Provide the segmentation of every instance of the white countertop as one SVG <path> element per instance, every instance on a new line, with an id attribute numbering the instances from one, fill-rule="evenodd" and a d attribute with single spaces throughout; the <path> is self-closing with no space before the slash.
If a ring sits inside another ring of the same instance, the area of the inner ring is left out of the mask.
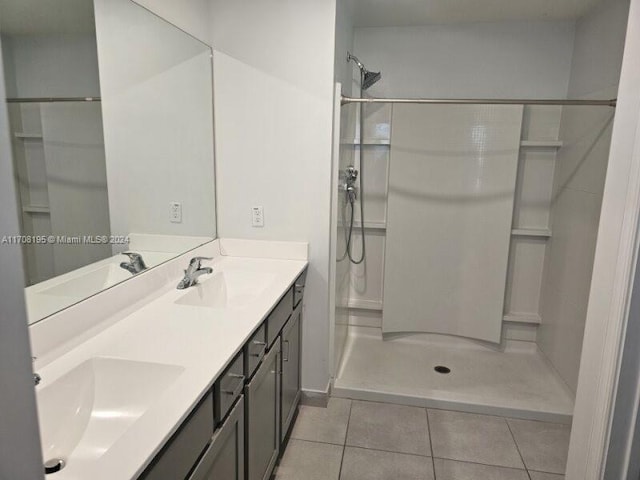
<path id="1" fill-rule="evenodd" d="M 37 390 L 43 389 L 88 359 L 95 357 L 106 357 L 181 366 L 184 370 L 143 415 L 97 460 L 86 462 L 72 457 L 63 470 L 55 474 L 55 480 L 120 480 L 135 479 L 159 451 L 165 442 L 177 429 L 203 395 L 211 388 L 216 379 L 307 265 L 307 261 L 219 256 L 210 263 L 215 272 L 238 269 L 273 273 L 273 279 L 262 293 L 249 305 L 236 308 L 214 309 L 173 303 L 189 290 L 180 291 L 170 285 L 157 297 L 37 370 L 43 379 Z M 208 281 L 204 275 L 202 282 Z"/>

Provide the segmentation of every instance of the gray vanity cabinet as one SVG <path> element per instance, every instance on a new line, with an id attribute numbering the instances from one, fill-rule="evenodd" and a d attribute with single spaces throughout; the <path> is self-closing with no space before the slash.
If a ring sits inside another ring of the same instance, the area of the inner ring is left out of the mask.
<path id="1" fill-rule="evenodd" d="M 244 401 L 241 397 L 223 423 L 216 431 L 209 446 L 188 480 L 244 480 L 244 468 L 245 464 L 244 453 Z"/>
<path id="2" fill-rule="evenodd" d="M 282 332 L 282 382 L 281 389 L 282 393 L 281 424 L 281 442 L 284 440 L 288 432 L 295 414 L 297 406 L 300 400 L 301 391 L 301 317 L 302 305 L 299 304 L 286 325 Z"/>
<path id="3" fill-rule="evenodd" d="M 215 380 L 214 385 L 138 480 L 269 480 L 277 462 L 282 445 L 291 427 L 301 396 L 301 364 L 302 304 L 306 271 L 298 277 L 295 283 L 283 296 L 261 325 L 254 331 L 241 350 Z"/>
<path id="4" fill-rule="evenodd" d="M 280 343 L 278 339 L 265 356 L 262 363 L 245 389 L 246 413 L 246 451 L 246 480 L 269 480 L 278 457 L 280 442 L 279 427 L 280 397 Z"/>

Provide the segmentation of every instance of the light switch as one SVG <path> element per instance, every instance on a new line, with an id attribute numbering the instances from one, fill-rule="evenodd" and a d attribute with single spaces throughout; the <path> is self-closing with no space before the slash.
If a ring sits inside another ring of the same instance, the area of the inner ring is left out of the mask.
<path id="1" fill-rule="evenodd" d="M 264 225 L 264 211 L 262 206 L 254 206 L 256 207 L 252 207 L 252 226 L 255 227 L 263 227 Z"/>

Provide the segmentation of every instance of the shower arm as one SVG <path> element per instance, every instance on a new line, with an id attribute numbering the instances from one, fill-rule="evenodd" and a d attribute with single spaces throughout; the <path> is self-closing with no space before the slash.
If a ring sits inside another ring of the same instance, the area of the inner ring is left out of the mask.
<path id="1" fill-rule="evenodd" d="M 362 62 L 360 62 L 358 58 L 354 55 L 349 52 L 347 52 L 347 62 L 353 61 L 358 67 L 360 69 L 361 73 L 362 74 L 368 71 Z"/>

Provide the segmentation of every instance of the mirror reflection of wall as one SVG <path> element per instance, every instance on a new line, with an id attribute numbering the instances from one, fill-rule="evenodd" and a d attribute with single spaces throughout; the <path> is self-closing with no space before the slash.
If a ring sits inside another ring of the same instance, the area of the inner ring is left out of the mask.
<path id="1" fill-rule="evenodd" d="M 13 160 L 22 216 L 21 233 L 27 279 L 26 298 L 30 324 L 215 238 L 215 195 L 214 191 L 212 70 L 211 48 L 130 0 L 0 0 L 0 32 L 11 127 Z M 132 251 L 141 257 L 141 263 L 122 253 Z"/>
<path id="2" fill-rule="evenodd" d="M 7 89 L 14 161 L 22 216 L 22 234 L 31 237 L 94 235 L 110 235 L 110 227 L 101 107 L 100 103 L 83 101 L 87 97 L 99 97 L 100 91 L 93 5 L 89 2 L 73 2 L 75 8 L 63 8 L 48 15 L 32 16 L 35 2 L 6 2 L 2 3 L 2 19 L 0 24 Z M 23 246 L 28 285 L 32 285 L 111 256 L 109 246 L 86 243 L 66 246 L 63 242 L 43 242 L 36 244 L 26 242 Z M 69 101 L 50 101 L 54 99 L 64 99 Z"/>

